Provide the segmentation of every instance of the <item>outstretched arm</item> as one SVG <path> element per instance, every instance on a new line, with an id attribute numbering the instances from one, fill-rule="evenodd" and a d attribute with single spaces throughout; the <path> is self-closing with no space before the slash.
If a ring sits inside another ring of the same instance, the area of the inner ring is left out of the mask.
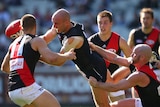
<path id="1" fill-rule="evenodd" d="M 48 44 L 55 38 L 57 34 L 56 29 L 52 27 L 52 28 L 48 30 L 45 34 L 40 36 L 42 38 L 46 41 L 47 45 Z"/>
<path id="2" fill-rule="evenodd" d="M 97 52 L 103 57 L 113 63 L 120 65 L 129 67 L 132 62 L 132 58 L 125 58 L 118 55 L 113 52 L 109 51 L 98 46 L 90 42 L 89 41 L 90 46 L 93 50 Z"/>
<path id="3" fill-rule="evenodd" d="M 135 72 L 131 74 L 127 79 L 123 79 L 121 80 L 117 83 L 113 83 L 105 82 L 107 83 L 99 82 L 93 77 L 90 77 L 89 79 L 89 83 L 94 87 L 100 88 L 110 92 L 114 92 L 120 90 L 125 90 L 129 88 L 133 87 L 137 85 L 142 87 L 146 86 L 149 82 L 149 77 L 147 77 L 147 75 L 143 73 L 137 72 Z"/>
<path id="4" fill-rule="evenodd" d="M 52 65 L 56 65 L 59 66 L 63 64 L 64 63 L 66 62 L 64 61 L 71 60 L 72 60 L 76 58 L 74 50 L 72 49 L 64 54 L 57 53 L 53 52 L 48 48 L 46 43 L 43 39 L 39 38 L 34 38 L 36 39 L 32 40 L 31 45 L 32 43 L 32 47 L 35 51 L 36 50 L 40 53 L 42 57 L 39 59 L 41 60 L 48 64 Z"/>

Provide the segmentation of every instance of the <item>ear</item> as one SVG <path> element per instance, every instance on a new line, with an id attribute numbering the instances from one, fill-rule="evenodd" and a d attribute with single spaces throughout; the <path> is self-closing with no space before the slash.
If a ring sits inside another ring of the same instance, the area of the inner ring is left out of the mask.
<path id="1" fill-rule="evenodd" d="M 142 62 L 146 61 L 146 59 L 145 55 L 141 55 L 140 58 L 141 63 Z"/>

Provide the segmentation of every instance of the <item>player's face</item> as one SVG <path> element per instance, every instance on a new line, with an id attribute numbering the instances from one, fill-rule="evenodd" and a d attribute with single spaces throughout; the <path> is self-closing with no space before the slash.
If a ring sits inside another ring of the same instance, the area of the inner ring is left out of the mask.
<path id="1" fill-rule="evenodd" d="M 138 51 L 139 50 L 133 50 L 132 54 L 131 52 L 131 57 L 133 58 L 133 62 L 134 64 L 138 63 L 140 59 L 140 55 Z"/>
<path id="2" fill-rule="evenodd" d="M 56 28 L 57 33 L 63 33 L 65 30 L 65 23 L 63 19 L 58 17 L 54 17 L 52 20 L 54 28 Z"/>
<path id="3" fill-rule="evenodd" d="M 153 21 L 153 19 L 150 14 L 146 13 L 141 13 L 140 17 L 140 21 L 143 28 L 148 28 L 152 27 Z"/>
<path id="4" fill-rule="evenodd" d="M 111 31 L 112 23 L 112 21 L 111 23 L 108 17 L 98 17 L 97 20 L 98 27 L 100 34 L 106 34 Z"/>

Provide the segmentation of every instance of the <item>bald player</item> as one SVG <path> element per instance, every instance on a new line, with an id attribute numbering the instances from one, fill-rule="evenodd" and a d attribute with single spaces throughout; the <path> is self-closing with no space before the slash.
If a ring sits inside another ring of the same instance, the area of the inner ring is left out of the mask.
<path id="1" fill-rule="evenodd" d="M 160 82 L 157 78 L 156 74 L 154 73 L 152 68 L 150 68 L 149 63 L 149 61 L 152 55 L 152 51 L 150 47 L 148 45 L 144 44 L 138 44 L 140 45 L 136 45 L 133 50 L 131 55 L 133 59 L 133 64 L 136 66 L 137 70 L 131 74 L 130 74 L 128 78 L 121 80 L 117 83 L 114 84 L 110 83 L 106 82 L 108 83 L 97 82 L 97 81 L 94 77 L 90 77 L 89 79 L 89 83 L 94 87 L 100 88 L 104 90 L 114 92 L 114 91 L 123 90 L 133 87 L 137 90 L 137 94 L 138 93 L 141 100 L 141 102 L 137 99 L 131 99 L 121 100 L 111 104 L 111 107 L 150 107 L 159 107 L 160 105 Z M 140 104 L 142 101 L 142 105 Z"/>

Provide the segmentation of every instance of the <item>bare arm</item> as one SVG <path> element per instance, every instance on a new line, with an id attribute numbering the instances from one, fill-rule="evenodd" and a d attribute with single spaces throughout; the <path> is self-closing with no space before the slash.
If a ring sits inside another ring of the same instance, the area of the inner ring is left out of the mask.
<path id="1" fill-rule="evenodd" d="M 47 44 L 55 38 L 56 34 L 57 34 L 55 29 L 53 28 L 50 29 L 43 35 L 39 37 L 45 40 Z M 10 71 L 9 66 L 9 51 L 4 58 L 4 59 L 1 65 L 1 70 L 7 73 L 11 72 Z M 39 59 L 43 61 L 45 59 L 43 58 Z M 61 65 L 62 65 L 62 64 L 61 63 Z"/>
<path id="2" fill-rule="evenodd" d="M 11 72 L 10 71 L 9 65 L 9 61 L 10 57 L 9 58 L 9 53 L 8 51 L 4 58 L 1 65 L 1 70 L 7 73 Z"/>
<path id="3" fill-rule="evenodd" d="M 136 72 L 132 73 L 127 79 L 120 80 L 118 83 L 112 84 L 114 83 L 110 83 L 106 82 L 108 83 L 98 82 L 97 81 L 94 77 L 90 77 L 89 80 L 89 82 L 92 86 L 103 89 L 107 91 L 112 92 L 120 90 L 125 90 L 127 89 L 135 86 L 138 85 L 142 87 L 146 87 L 144 86 L 148 85 L 149 81 L 149 79 L 146 74 L 138 72 Z"/>
<path id="4" fill-rule="evenodd" d="M 76 58 L 75 54 L 76 53 L 72 51 L 74 50 L 71 50 L 68 52 L 64 54 L 56 53 L 51 51 L 47 46 L 47 45 L 43 39 L 39 38 L 35 38 L 31 43 L 32 44 L 32 48 L 35 50 L 39 51 L 39 53 L 40 53 L 42 57 L 40 59 L 44 62 L 48 64 L 60 66 L 61 65 L 64 63 L 65 63 L 65 61 L 74 59 Z"/>
<path id="5" fill-rule="evenodd" d="M 121 66 L 123 67 L 121 67 L 115 71 L 114 72 L 111 76 L 112 79 L 114 83 L 116 83 L 120 81 L 121 79 L 125 79 L 131 72 L 129 68 L 127 67 Z"/>
<path id="6" fill-rule="evenodd" d="M 128 44 L 127 45 L 127 41 L 123 38 L 120 38 L 120 48 L 124 54 L 126 56 L 124 57 L 129 57 L 132 51 Z"/>
<path id="7" fill-rule="evenodd" d="M 129 33 L 129 37 L 127 42 L 131 49 L 133 49 L 135 45 L 134 40 L 134 35 L 135 29 L 131 30 L 131 32 Z"/>
<path id="8" fill-rule="evenodd" d="M 131 72 L 131 70 L 127 67 L 121 66 L 123 67 L 121 67 L 114 72 L 111 77 L 113 81 L 113 82 L 117 82 L 121 80 L 122 79 L 126 78 Z M 126 57 L 129 57 L 132 51 L 128 44 L 127 44 L 126 40 L 125 40 L 122 38 L 120 38 L 120 47 Z"/>
<path id="9" fill-rule="evenodd" d="M 104 58 L 108 60 L 113 63 L 120 65 L 129 67 L 129 66 L 132 62 L 132 60 L 130 58 L 126 59 L 128 58 L 124 58 L 116 54 L 115 53 L 102 48 L 90 42 L 89 43 L 91 48 L 97 52 Z"/>
<path id="10" fill-rule="evenodd" d="M 45 34 L 40 36 L 42 38 L 46 41 L 47 44 L 50 42 L 56 37 L 57 33 L 55 29 L 55 28 L 52 27 L 52 28 L 48 30 Z"/>

